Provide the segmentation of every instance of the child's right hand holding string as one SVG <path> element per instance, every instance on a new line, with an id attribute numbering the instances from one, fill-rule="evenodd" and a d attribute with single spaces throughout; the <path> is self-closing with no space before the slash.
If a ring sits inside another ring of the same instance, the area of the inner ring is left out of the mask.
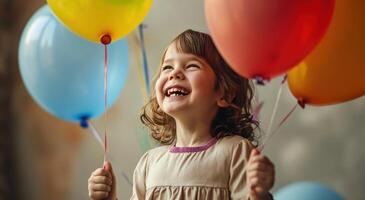
<path id="1" fill-rule="evenodd" d="M 107 160 L 104 164 L 103 168 L 99 168 L 94 171 L 91 175 L 88 181 L 88 183 L 89 197 L 93 200 L 116 200 L 116 181 L 114 173 L 111 164 Z"/>

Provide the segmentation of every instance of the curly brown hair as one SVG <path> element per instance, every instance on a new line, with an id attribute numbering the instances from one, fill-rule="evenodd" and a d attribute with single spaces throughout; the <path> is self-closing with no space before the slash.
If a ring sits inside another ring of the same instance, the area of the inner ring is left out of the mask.
<path id="1" fill-rule="evenodd" d="M 192 54 L 203 59 L 210 65 L 214 72 L 217 79 L 215 87 L 217 91 L 220 87 L 224 92 L 224 100 L 229 103 L 229 107 L 220 107 L 217 112 L 215 117 L 212 122 L 211 127 L 211 133 L 213 137 L 219 138 L 230 135 L 239 135 L 251 141 L 256 147 L 258 144 L 257 137 L 255 134 L 254 129 L 259 126 L 258 121 L 254 120 L 252 116 L 252 105 L 254 98 L 254 88 L 251 81 L 240 76 L 232 70 L 219 53 L 211 38 L 208 34 L 191 30 L 186 30 L 175 38 L 171 43 L 176 45 L 177 51 Z M 163 112 L 157 102 L 154 90 L 146 105 L 142 108 L 142 112 L 140 116 L 141 122 L 150 129 L 151 136 L 157 141 L 162 144 L 170 144 L 176 139 L 176 127 L 174 118 Z M 161 60 L 161 64 L 163 62 L 167 49 L 166 47 Z M 159 71 L 154 78 L 154 84 L 160 75 Z"/>

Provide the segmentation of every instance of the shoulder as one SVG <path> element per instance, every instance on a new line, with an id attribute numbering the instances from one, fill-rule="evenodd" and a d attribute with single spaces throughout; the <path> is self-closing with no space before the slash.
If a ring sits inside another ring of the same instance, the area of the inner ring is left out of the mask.
<path id="1" fill-rule="evenodd" d="M 230 136 L 226 136 L 222 138 L 219 139 L 217 143 L 221 146 L 228 149 L 233 149 L 238 147 L 241 146 L 245 148 L 250 149 L 254 148 L 253 144 L 247 139 L 237 135 L 234 135 Z"/>
<path id="2" fill-rule="evenodd" d="M 162 146 L 156 147 L 152 149 L 149 150 L 143 154 L 139 160 L 138 165 L 137 163 L 136 169 L 145 168 L 147 167 L 149 162 L 154 159 L 163 155 L 168 151 L 169 146 L 168 145 L 164 145 Z"/>
<path id="3" fill-rule="evenodd" d="M 166 153 L 167 151 L 168 153 L 169 145 L 162 145 L 164 146 L 159 146 L 151 149 L 146 152 L 141 158 L 141 160 L 146 160 L 146 161 L 152 158 L 161 156 L 162 155 Z"/>
<path id="4" fill-rule="evenodd" d="M 216 150 L 225 154 L 228 158 L 233 159 L 233 157 L 241 155 L 242 156 L 247 157 L 251 151 L 254 147 L 252 143 L 247 139 L 237 135 L 234 135 L 230 136 L 226 136 L 222 138 L 221 138 L 217 141 Z"/>
<path id="5" fill-rule="evenodd" d="M 168 152 L 169 146 L 170 145 L 161 145 L 163 146 L 159 146 L 151 149 L 146 152 L 147 155 L 148 153 L 148 156 L 152 157 L 160 155 L 165 153 Z"/>

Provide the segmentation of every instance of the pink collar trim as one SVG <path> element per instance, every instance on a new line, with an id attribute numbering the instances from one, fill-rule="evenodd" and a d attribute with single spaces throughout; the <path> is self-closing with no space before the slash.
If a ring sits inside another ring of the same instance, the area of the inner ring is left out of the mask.
<path id="1" fill-rule="evenodd" d="M 205 144 L 201 146 L 193 147 L 176 147 L 174 143 L 174 145 L 170 147 L 169 151 L 172 153 L 187 153 L 200 152 L 206 150 L 215 144 L 218 140 L 214 137 L 211 139 Z"/>

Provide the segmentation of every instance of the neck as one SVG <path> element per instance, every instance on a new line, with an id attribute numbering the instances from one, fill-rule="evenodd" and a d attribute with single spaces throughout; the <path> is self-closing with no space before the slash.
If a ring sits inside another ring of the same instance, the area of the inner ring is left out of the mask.
<path id="1" fill-rule="evenodd" d="M 212 137 L 211 130 L 211 124 L 215 116 L 218 109 L 215 105 L 214 107 L 207 110 L 191 109 L 195 111 L 187 110 L 185 108 L 185 112 L 176 113 L 172 116 L 175 120 L 176 126 L 176 146 L 181 147 L 191 147 L 200 146 L 207 143 Z"/>
<path id="2" fill-rule="evenodd" d="M 204 144 L 212 138 L 212 136 L 210 130 L 211 120 L 198 120 L 192 121 L 189 123 L 180 121 L 175 119 L 176 121 L 176 146 L 183 147 L 190 147 L 199 146 Z"/>

